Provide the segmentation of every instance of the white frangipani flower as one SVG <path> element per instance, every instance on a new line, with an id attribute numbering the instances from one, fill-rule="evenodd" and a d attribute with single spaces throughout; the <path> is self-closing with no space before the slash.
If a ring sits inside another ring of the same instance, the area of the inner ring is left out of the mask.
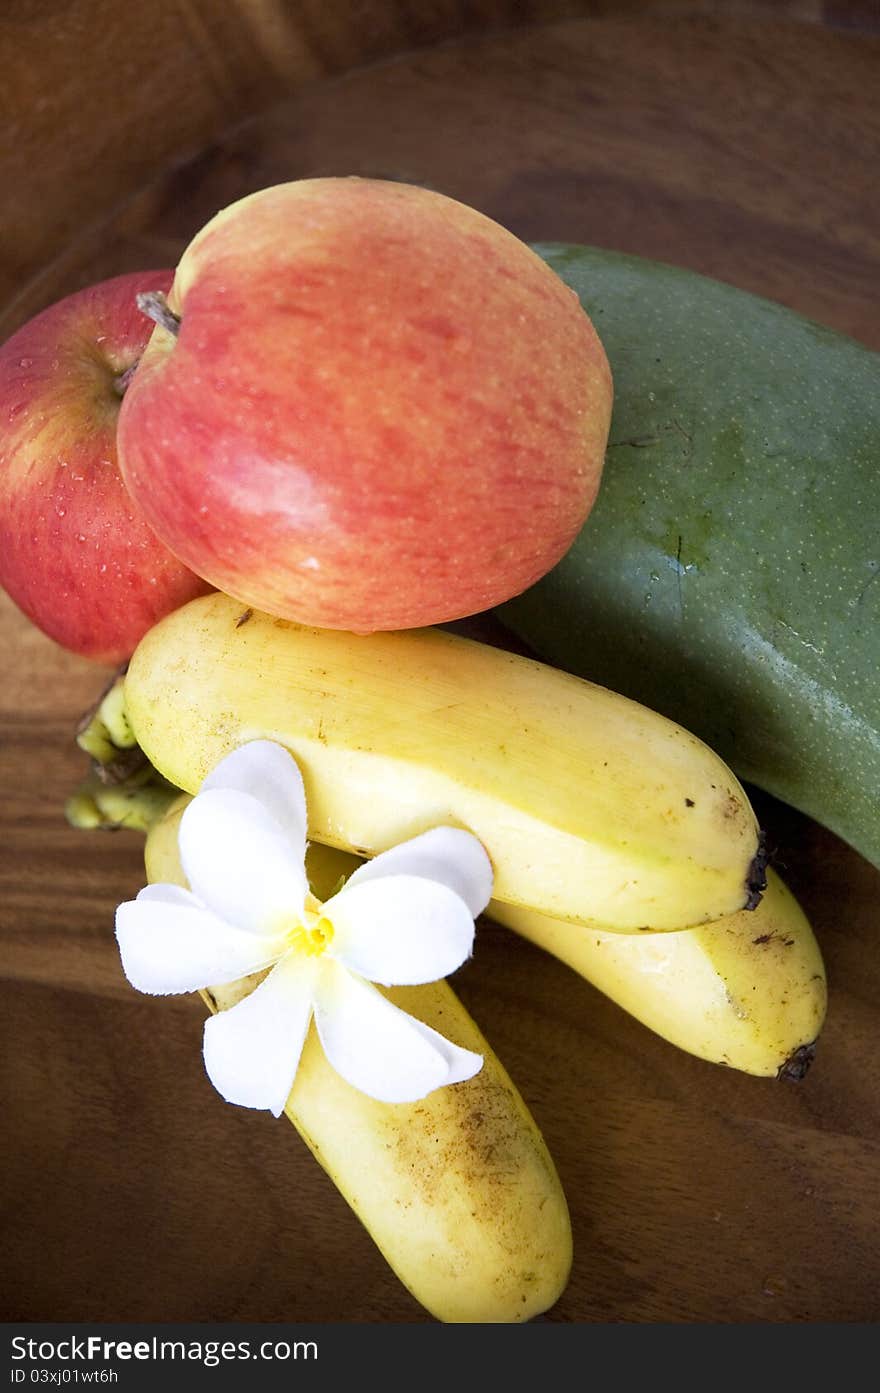
<path id="1" fill-rule="evenodd" d="M 281 1115 L 291 1090 L 312 1014 L 329 1063 L 353 1086 L 384 1102 L 417 1101 L 438 1087 L 470 1079 L 482 1066 L 482 1057 L 457 1046 L 389 1002 L 371 983 L 406 985 L 436 981 L 458 968 L 472 952 L 475 918 L 490 901 L 492 866 L 479 840 L 463 830 L 440 826 L 397 846 L 359 867 L 338 892 L 322 905 L 310 892 L 304 868 L 307 824 L 303 782 L 295 761 L 282 746 L 261 739 L 240 747 L 216 766 L 182 816 L 179 835 L 181 862 L 191 888 L 153 883 L 117 910 L 116 929 L 125 974 L 135 988 L 153 994 L 181 993 L 227 983 L 268 968 L 272 970 L 245 999 L 206 1021 L 203 1054 L 210 1079 L 226 1100 Z"/>

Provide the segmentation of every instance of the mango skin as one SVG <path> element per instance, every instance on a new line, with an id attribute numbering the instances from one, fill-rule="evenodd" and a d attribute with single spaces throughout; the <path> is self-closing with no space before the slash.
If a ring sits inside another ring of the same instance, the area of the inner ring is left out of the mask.
<path id="1" fill-rule="evenodd" d="M 880 867 L 880 355 L 768 301 L 686 271 L 595 248 L 546 244 L 535 248 L 577 293 L 603 339 L 615 379 L 615 402 L 603 483 L 595 508 L 571 550 L 547 577 L 497 612 L 544 659 L 642 702 L 689 728 L 722 756 L 738 774 L 818 820 Z"/>

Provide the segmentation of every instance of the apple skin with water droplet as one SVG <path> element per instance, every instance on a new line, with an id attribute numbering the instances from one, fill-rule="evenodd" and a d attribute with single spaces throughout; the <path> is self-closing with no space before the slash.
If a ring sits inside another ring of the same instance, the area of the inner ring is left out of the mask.
<path id="1" fill-rule="evenodd" d="M 120 464 L 128 487 L 157 533 L 185 563 L 224 592 L 267 612 L 313 626 L 366 632 L 423 626 L 469 615 L 523 590 L 561 558 L 582 525 L 598 490 L 610 416 L 612 381 L 602 345 L 577 298 L 537 255 L 510 232 L 472 208 L 421 187 L 358 177 L 301 180 L 257 192 L 217 214 L 192 240 L 177 269 L 168 302 L 180 328 L 157 327 L 122 406 L 119 428 Z"/>
<path id="2" fill-rule="evenodd" d="M 128 658 L 145 632 L 167 613 L 209 588 L 161 544 L 126 490 L 118 468 L 116 438 L 123 374 L 136 365 L 153 328 L 136 306 L 135 296 L 145 289 L 168 289 L 173 272 L 163 270 L 122 275 L 75 293 L 40 312 L 0 347 L 0 584 L 37 627 L 66 648 L 92 659 L 116 664 Z"/>

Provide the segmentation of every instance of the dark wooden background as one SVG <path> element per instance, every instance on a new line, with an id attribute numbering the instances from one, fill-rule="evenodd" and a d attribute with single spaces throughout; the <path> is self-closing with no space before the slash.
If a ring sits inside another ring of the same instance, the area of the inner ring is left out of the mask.
<path id="1" fill-rule="evenodd" d="M 495 216 L 523 237 L 590 242 L 677 262 L 774 298 L 880 349 L 879 42 L 874 5 L 600 4 L 267 5 L 240 0 L 238 49 L 206 2 L 188 5 L 180 44 L 163 47 L 170 6 L 156 1 L 154 39 L 144 43 L 142 9 L 83 2 L 74 6 L 12 4 L 0 22 L 0 52 L 20 139 L 2 158 L 26 196 L 5 207 L 0 239 L 0 324 L 4 333 L 63 292 L 122 269 L 174 263 L 188 237 L 222 204 L 266 183 L 307 175 L 354 172 L 426 182 Z M 0 931 L 3 971 L 3 1318 L 411 1321 L 425 1319 L 287 1123 L 224 1106 L 201 1071 L 199 1002 L 137 998 L 122 979 L 112 937 L 113 908 L 144 881 L 139 838 L 75 833 L 63 823 L 62 802 L 82 771 L 72 728 L 102 682 L 96 669 L 57 650 L 1 601 L 3 673 L 0 683 Z M 830 1016 L 813 1071 L 799 1087 L 748 1078 L 690 1059 L 654 1037 L 563 967 L 499 929 L 487 927 L 456 985 L 531 1104 L 558 1165 L 572 1211 L 576 1252 L 571 1282 L 550 1321 L 875 1320 L 880 1314 L 880 1094 L 875 1059 L 880 1021 L 880 875 L 824 831 L 767 798 L 757 798 L 781 867 L 812 918 L 828 959 Z M 95 46 L 93 74 L 104 74 L 103 101 L 86 85 L 88 140 L 70 142 L 65 174 L 59 118 L 73 111 L 81 71 L 60 82 L 62 46 L 77 15 L 85 28 L 105 18 L 111 38 Z M 221 126 L 288 93 L 286 103 L 220 135 Z"/>

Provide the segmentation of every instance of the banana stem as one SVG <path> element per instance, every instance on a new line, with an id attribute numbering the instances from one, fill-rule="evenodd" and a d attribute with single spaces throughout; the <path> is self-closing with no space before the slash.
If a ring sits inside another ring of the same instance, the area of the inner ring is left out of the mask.
<path id="1" fill-rule="evenodd" d="M 145 832 L 164 815 L 171 803 L 180 796 L 180 791 L 161 777 L 147 764 L 127 781 L 108 785 L 94 769 L 69 798 L 65 806 L 65 815 L 72 826 L 85 830 L 114 830 L 122 828 Z"/>
<path id="2" fill-rule="evenodd" d="M 124 667 L 105 690 L 93 708 L 82 718 L 77 731 L 77 744 L 92 758 L 90 773 L 66 802 L 65 813 L 70 825 L 82 829 L 113 829 L 125 827 L 144 832 L 161 817 L 180 792 L 156 771 L 138 744 L 124 709 Z"/>
<path id="3" fill-rule="evenodd" d="M 114 678 L 93 707 L 82 718 L 77 729 L 76 741 L 80 748 L 92 758 L 96 775 L 108 784 L 119 784 L 128 781 L 136 771 L 144 767 L 150 767 L 143 752 L 138 745 L 125 711 L 123 668 Z"/>

